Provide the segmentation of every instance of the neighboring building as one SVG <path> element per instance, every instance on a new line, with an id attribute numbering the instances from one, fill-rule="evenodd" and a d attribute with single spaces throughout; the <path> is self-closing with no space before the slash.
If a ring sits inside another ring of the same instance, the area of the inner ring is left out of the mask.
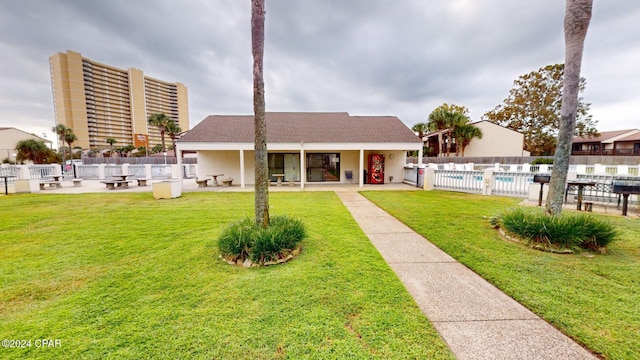
<path id="1" fill-rule="evenodd" d="M 176 121 L 183 130 L 188 130 L 189 125 L 187 89 L 182 83 L 171 83 L 144 76 L 142 71 L 134 68 L 120 69 L 85 58 L 79 53 L 71 51 L 64 53 L 58 53 L 50 57 L 50 67 L 56 124 L 62 124 L 72 129 L 78 138 L 76 145 L 84 149 L 93 148 L 108 148 L 106 138 L 115 138 L 118 146 L 130 145 L 151 147 L 161 143 L 159 131 L 155 128 L 147 125 L 147 117 L 154 113 L 164 113 Z"/>
<path id="2" fill-rule="evenodd" d="M 489 157 L 512 156 L 529 156 L 529 152 L 524 149 L 524 134 L 507 128 L 489 121 L 483 120 L 470 124 L 475 126 L 481 130 L 483 134 L 483 138 L 474 138 L 465 149 L 464 157 Z M 429 133 L 424 136 L 425 145 L 436 150 L 435 155 L 429 156 L 446 156 L 446 150 L 441 151 L 440 155 L 438 155 L 438 134 L 443 133 L 443 143 L 449 141 L 446 137 L 447 130 Z M 454 149 L 450 152 L 449 157 L 456 157 L 454 142 Z"/>
<path id="3" fill-rule="evenodd" d="M 572 151 L 571 155 L 640 155 L 640 130 L 636 129 L 631 129 L 627 130 L 621 130 L 600 132 L 600 135 L 596 137 L 575 137 L 573 140 Z"/>
<path id="4" fill-rule="evenodd" d="M 269 172 L 272 181 L 276 181 L 279 173 L 285 182 L 295 182 L 302 188 L 307 183 L 375 183 L 402 182 L 407 151 L 422 151 L 422 141 L 403 123 L 396 116 L 351 116 L 347 113 L 301 113 L 267 112 L 266 117 Z M 232 178 L 243 187 L 247 184 L 254 184 L 254 116 L 213 115 L 206 118 L 178 140 L 178 160 L 183 151 L 197 151 L 198 177 L 204 178 L 223 173 L 225 178 Z"/>
<path id="5" fill-rule="evenodd" d="M 0 127 L 0 162 L 3 162 L 5 159 L 13 163 L 16 160 L 14 154 L 16 154 L 16 145 L 21 141 L 31 139 L 44 142 L 50 149 L 53 143 L 49 140 L 27 132 L 11 127 Z"/>

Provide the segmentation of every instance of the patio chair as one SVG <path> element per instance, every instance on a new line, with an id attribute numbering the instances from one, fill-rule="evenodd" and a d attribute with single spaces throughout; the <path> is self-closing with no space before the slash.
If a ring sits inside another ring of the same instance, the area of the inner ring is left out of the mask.
<path id="1" fill-rule="evenodd" d="M 349 182 L 353 183 L 353 171 L 351 170 L 345 170 L 345 182 L 347 181 L 351 181 Z"/>

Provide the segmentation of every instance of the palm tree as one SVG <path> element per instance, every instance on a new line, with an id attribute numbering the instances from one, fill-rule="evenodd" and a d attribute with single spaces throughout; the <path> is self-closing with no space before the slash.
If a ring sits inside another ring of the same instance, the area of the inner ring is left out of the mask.
<path id="1" fill-rule="evenodd" d="M 110 157 L 112 157 L 113 151 L 113 146 L 116 142 L 117 144 L 117 140 L 113 138 L 107 138 L 106 141 L 110 146 Z"/>
<path id="2" fill-rule="evenodd" d="M 72 129 L 68 128 L 67 128 L 63 137 L 64 142 L 68 144 L 69 145 L 70 153 L 70 161 L 71 159 L 72 161 L 73 157 L 72 143 L 76 141 L 78 137 L 74 134 Z M 65 160 L 63 154 L 63 161 Z"/>
<path id="3" fill-rule="evenodd" d="M 423 123 L 418 123 L 413 126 L 412 129 L 413 132 L 417 133 L 418 137 L 422 140 L 422 137 L 423 139 L 425 133 L 429 130 L 428 127 L 427 123 L 421 122 Z"/>
<path id="4" fill-rule="evenodd" d="M 268 160 L 266 138 L 265 100 L 264 91 L 263 68 L 265 7 L 264 0 L 252 0 L 251 23 L 253 64 L 253 81 L 254 85 L 253 92 L 254 114 L 255 140 L 254 148 L 255 152 L 255 216 L 256 224 L 264 228 L 269 225 L 269 203 L 268 184 L 269 180 L 268 173 Z"/>
<path id="5" fill-rule="evenodd" d="M 450 105 L 444 104 L 432 112 L 429 117 L 429 128 L 435 131 L 447 130 L 446 134 L 449 140 L 449 145 L 446 149 L 447 157 L 449 157 L 451 148 L 453 147 L 452 134 L 456 126 L 467 124 L 469 119 L 462 110 L 457 109 L 460 107 L 454 105 Z M 441 148 L 442 134 L 439 134 L 439 146 Z"/>
<path id="6" fill-rule="evenodd" d="M 456 150 L 456 155 L 460 151 L 461 157 L 464 157 L 464 150 L 474 138 L 482 138 L 483 134 L 481 129 L 473 125 L 469 124 L 457 125 L 451 134 L 455 140 L 457 145 Z"/>
<path id="7" fill-rule="evenodd" d="M 412 127 L 412 131 L 417 134 L 421 141 L 423 141 L 424 134 L 425 135 L 428 131 L 428 127 L 427 123 L 422 122 L 416 124 Z M 423 143 L 423 153 L 427 155 L 426 147 Z M 415 156 L 418 156 L 419 152 L 415 150 Z"/>
<path id="8" fill-rule="evenodd" d="M 15 149 L 17 153 L 16 160 L 19 161 L 29 160 L 36 164 L 42 163 L 45 158 L 48 154 L 49 150 L 43 141 L 38 141 L 34 139 L 28 139 L 17 142 Z"/>
<path id="9" fill-rule="evenodd" d="M 62 148 L 62 153 L 63 161 L 65 158 L 65 149 L 64 144 L 65 142 L 64 137 L 68 130 L 72 130 L 63 125 L 64 124 L 57 124 L 56 126 L 52 128 L 52 131 L 58 136 L 59 144 Z"/>
<path id="10" fill-rule="evenodd" d="M 450 154 L 450 151 L 453 147 L 454 142 L 452 140 L 454 139 L 453 134 L 454 129 L 458 126 L 466 125 L 469 121 L 469 119 L 464 113 L 456 111 L 446 111 L 445 122 L 448 128 L 447 135 L 450 140 L 449 145 L 447 149 L 447 158 Z"/>
<path id="11" fill-rule="evenodd" d="M 569 165 L 569 161 L 574 131 L 576 126 L 576 117 L 580 84 L 580 73 L 584 42 L 590 21 L 592 10 L 592 0 L 566 0 L 566 6 L 564 23 L 565 43 L 565 70 L 562 97 L 560 127 L 554 160 L 554 166 L 549 186 L 548 200 L 546 204 L 546 210 L 549 214 L 556 215 L 561 214 L 565 186 Z"/>
<path id="12" fill-rule="evenodd" d="M 428 130 L 432 132 L 438 132 L 438 149 L 437 154 L 439 157 L 442 152 L 442 135 L 441 131 L 447 128 L 445 121 L 445 115 L 443 110 L 435 109 L 437 110 L 432 111 L 429 116 L 429 120 L 427 124 Z"/>
<path id="13" fill-rule="evenodd" d="M 165 139 L 165 134 L 169 121 L 173 121 L 170 117 L 163 113 L 153 113 L 148 118 L 148 123 L 150 126 L 154 126 L 159 130 L 161 137 L 162 148 L 162 152 L 166 152 Z"/>
<path id="14" fill-rule="evenodd" d="M 179 139 L 182 133 L 182 129 L 179 126 L 175 121 L 171 120 L 172 121 L 169 121 L 166 127 L 166 132 L 172 141 L 173 151 L 174 149 L 174 153 L 177 157 L 176 143 L 176 140 Z"/>

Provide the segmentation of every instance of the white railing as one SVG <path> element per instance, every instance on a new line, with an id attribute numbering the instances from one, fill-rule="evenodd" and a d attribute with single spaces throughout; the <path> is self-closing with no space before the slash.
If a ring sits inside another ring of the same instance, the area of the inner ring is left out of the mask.
<path id="1" fill-rule="evenodd" d="M 416 167 L 406 167 L 404 168 L 403 177 L 403 182 L 413 185 L 416 185 L 418 180 L 418 168 Z"/>
<path id="2" fill-rule="evenodd" d="M 446 170 L 435 170 L 434 189 L 448 189 L 458 191 L 477 193 L 482 193 L 483 189 L 483 171 Z"/>
<path id="3" fill-rule="evenodd" d="M 76 174 L 78 178 L 87 179 L 87 180 L 94 179 L 100 179 L 99 165 L 76 165 Z"/>
<path id="4" fill-rule="evenodd" d="M 519 172 L 514 172 L 511 171 L 507 172 L 493 172 L 492 190 L 492 194 L 519 197 L 527 197 L 528 195 L 530 183 L 533 183 L 533 173 Z"/>
<path id="5" fill-rule="evenodd" d="M 134 178 L 146 178 L 146 165 L 142 164 L 143 165 L 129 165 L 128 168 L 128 173 L 133 175 Z"/>
<path id="6" fill-rule="evenodd" d="M 151 175 L 153 179 L 170 179 L 172 176 L 172 172 L 171 165 L 151 165 Z"/>
<path id="7" fill-rule="evenodd" d="M 122 166 L 120 165 L 106 165 L 104 169 L 105 173 L 105 178 L 113 177 L 115 176 L 122 175 Z"/>
<path id="8" fill-rule="evenodd" d="M 55 167 L 59 165 L 28 165 L 30 177 L 30 179 L 41 179 L 55 174 Z"/>
<path id="9" fill-rule="evenodd" d="M 434 189 L 486 194 L 525 198 L 529 196 L 529 189 L 533 182 L 534 172 L 502 171 L 485 170 L 481 171 L 449 170 L 442 170 L 434 169 L 432 180 Z M 613 192 L 612 184 L 614 179 L 618 178 L 623 175 L 616 176 L 605 174 L 601 175 L 591 174 L 577 174 L 577 180 L 590 180 L 595 182 L 595 186 L 584 186 L 583 191 L 583 197 L 585 201 L 604 202 L 620 205 L 621 196 Z M 567 186 L 565 197 L 577 198 L 577 186 Z M 638 204 L 638 195 L 630 195 L 629 204 Z M 485 176 L 491 177 L 485 182 Z"/>

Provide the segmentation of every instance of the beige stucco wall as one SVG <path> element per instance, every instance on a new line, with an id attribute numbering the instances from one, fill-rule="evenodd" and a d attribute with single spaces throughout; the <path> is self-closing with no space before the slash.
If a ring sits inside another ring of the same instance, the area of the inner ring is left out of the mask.
<path id="1" fill-rule="evenodd" d="M 240 150 L 202 150 L 197 153 L 198 163 L 198 178 L 211 178 L 210 175 L 219 174 L 224 174 L 223 178 L 234 178 L 234 184 L 240 184 L 241 179 L 240 164 Z M 385 154 L 385 183 L 389 183 L 389 176 L 393 176 L 393 182 L 402 182 L 404 169 L 406 162 L 406 152 L 395 150 L 373 150 L 364 152 L 364 167 L 367 168 L 368 154 Z M 359 168 L 359 150 L 311 150 L 306 153 L 333 152 L 340 153 L 340 183 L 346 183 L 345 171 L 349 170 L 353 171 L 353 183 L 357 184 L 362 174 Z M 245 178 L 245 185 L 253 185 L 255 181 L 254 166 L 255 168 L 254 151 L 244 150 L 244 156 Z M 275 152 L 298 153 L 299 151 L 291 150 L 293 151 L 272 151 Z M 324 184 L 331 184 L 336 182 L 325 182 Z M 313 184 L 323 184 L 319 182 L 313 182 Z"/>
<path id="2" fill-rule="evenodd" d="M 465 157 L 498 156 L 523 156 L 524 136 L 525 135 L 486 121 L 483 121 L 473 124 L 477 127 L 481 129 L 484 136 L 480 139 L 474 138 L 465 150 Z"/>
<path id="3" fill-rule="evenodd" d="M 0 162 L 5 159 L 7 159 L 11 161 L 15 161 L 15 157 L 12 155 L 16 152 L 15 147 L 19 141 L 32 139 L 38 141 L 44 141 L 47 147 L 51 147 L 51 141 L 44 139 L 32 134 L 24 132 L 20 130 L 13 128 L 6 128 L 1 130 L 0 131 Z"/>

